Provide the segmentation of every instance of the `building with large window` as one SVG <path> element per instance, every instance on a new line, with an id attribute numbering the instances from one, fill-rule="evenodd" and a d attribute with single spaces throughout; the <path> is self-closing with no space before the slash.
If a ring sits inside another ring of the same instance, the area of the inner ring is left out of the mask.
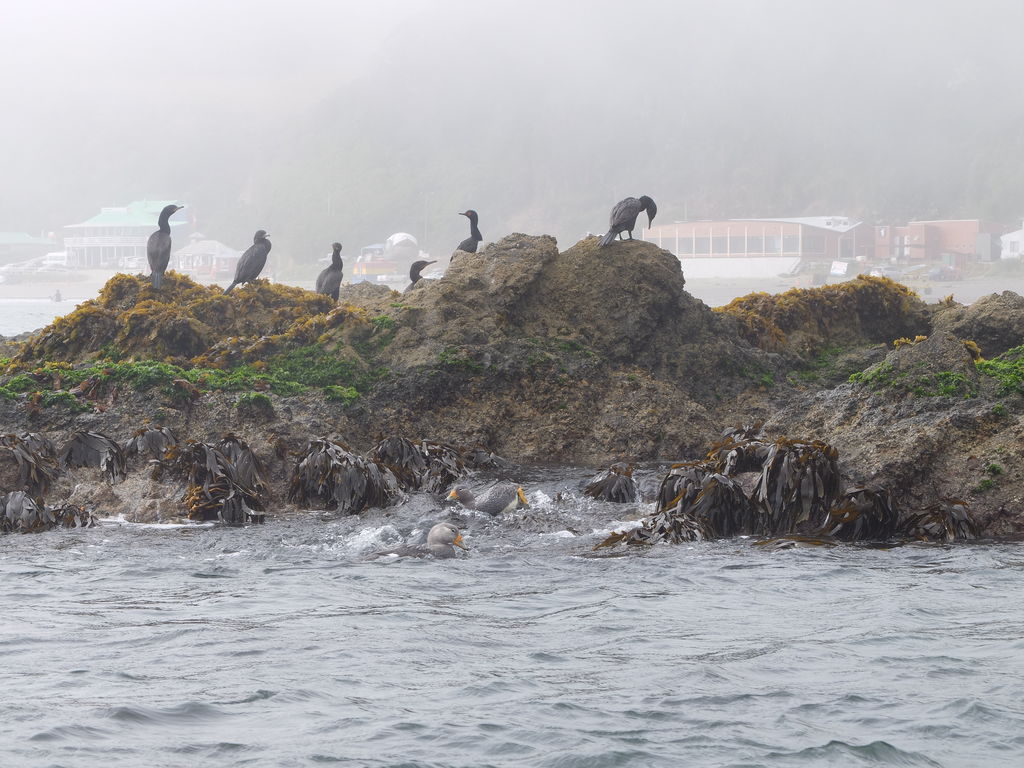
<path id="1" fill-rule="evenodd" d="M 821 216 L 798 218 L 736 219 L 713 221 L 684 221 L 655 226 L 644 232 L 643 238 L 673 253 L 679 257 L 688 276 L 698 277 L 731 275 L 749 277 L 771 276 L 793 270 L 803 260 L 825 264 L 839 260 L 850 260 L 871 255 L 873 250 L 873 233 L 871 227 L 844 216 Z"/>
<path id="2" fill-rule="evenodd" d="M 81 267 L 131 269 L 144 268 L 146 261 L 146 246 L 148 238 L 157 228 L 160 210 L 176 201 L 135 201 L 123 207 L 105 207 L 96 215 L 84 222 L 66 226 L 64 241 L 68 265 Z M 170 222 L 172 236 L 188 231 L 188 221 L 183 217 L 176 220 L 173 216 Z"/>

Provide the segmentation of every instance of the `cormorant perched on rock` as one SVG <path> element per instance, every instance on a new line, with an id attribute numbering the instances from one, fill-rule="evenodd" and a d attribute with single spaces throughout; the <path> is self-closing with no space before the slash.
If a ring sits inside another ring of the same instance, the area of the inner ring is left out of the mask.
<path id="1" fill-rule="evenodd" d="M 424 557 L 431 554 L 434 558 L 444 559 L 455 557 L 457 553 L 455 547 L 468 551 L 468 547 L 463 542 L 463 538 L 457 527 L 451 523 L 445 522 L 434 525 L 428 533 L 425 545 L 403 545 L 392 550 L 380 551 L 371 555 L 370 559 L 390 555 L 414 557 Z"/>
<path id="2" fill-rule="evenodd" d="M 504 483 L 495 487 L 483 498 L 477 499 L 471 490 L 463 486 L 455 487 L 446 498 L 458 500 L 464 507 L 496 516 L 515 510 L 521 504 L 528 507 L 528 501 L 522 488 L 514 483 Z"/>
<path id="3" fill-rule="evenodd" d="M 267 238 L 267 233 L 263 230 L 259 230 L 255 233 L 253 244 L 244 252 L 237 265 L 234 280 L 225 290 L 225 294 L 230 292 L 236 285 L 252 281 L 258 277 L 265 265 L 267 258 L 272 246 L 271 242 Z"/>
<path id="4" fill-rule="evenodd" d="M 316 281 L 316 292 L 330 296 L 337 302 L 339 290 L 343 275 L 343 262 L 340 255 L 342 248 L 340 243 L 334 242 L 332 246 L 333 250 L 330 265 L 319 274 Z"/>
<path id="5" fill-rule="evenodd" d="M 478 227 L 478 215 L 476 211 L 471 209 L 459 214 L 469 218 L 470 224 L 470 236 L 464 240 L 458 245 L 457 250 L 471 253 L 475 253 L 477 249 L 477 244 L 483 240 L 482 235 Z"/>
<path id="6" fill-rule="evenodd" d="M 147 244 L 147 252 L 148 262 L 151 269 L 151 278 L 153 287 L 157 289 L 161 288 L 163 275 L 168 265 L 171 248 L 170 228 L 168 220 L 171 215 L 185 206 L 171 204 L 164 207 L 159 215 L 158 230 L 150 235 Z"/>
<path id="7" fill-rule="evenodd" d="M 650 226 L 657 212 L 657 207 L 653 199 L 645 195 L 639 198 L 629 197 L 619 202 L 612 210 L 608 230 L 599 242 L 599 246 L 606 246 L 614 240 L 617 234 L 621 240 L 621 233 L 625 231 L 629 232 L 629 239 L 633 239 L 632 233 L 635 227 L 637 218 L 641 211 L 647 210 Z"/>
<path id="8" fill-rule="evenodd" d="M 411 265 L 409 276 L 411 281 L 405 290 L 406 292 L 412 289 L 417 282 L 422 279 L 420 274 L 423 268 L 431 264 L 436 263 L 436 260 L 418 260 Z"/>

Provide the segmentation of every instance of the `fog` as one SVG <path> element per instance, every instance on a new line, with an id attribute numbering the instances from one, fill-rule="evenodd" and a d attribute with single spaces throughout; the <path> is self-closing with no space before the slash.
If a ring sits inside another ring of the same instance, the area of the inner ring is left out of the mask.
<path id="1" fill-rule="evenodd" d="M 588 231 L 603 231 L 611 205 L 626 195 L 650 194 L 658 201 L 659 219 L 844 214 L 880 222 L 939 217 L 984 217 L 1015 225 L 1024 210 L 1023 4 L 1018 0 L 969 2 L 900 1 L 562 2 L 204 2 L 193 0 L 156 4 L 109 0 L 93 3 L 13 0 L 0 31 L 2 172 L 0 230 L 42 233 L 88 218 L 101 207 L 145 198 L 181 200 L 202 233 L 242 248 L 258 227 L 272 232 L 276 257 L 300 268 L 341 239 L 348 254 L 398 231 L 412 232 L 434 256 L 446 256 L 469 231 L 458 211 L 475 207 L 487 242 L 512 231 L 553 234 L 566 246 Z"/>

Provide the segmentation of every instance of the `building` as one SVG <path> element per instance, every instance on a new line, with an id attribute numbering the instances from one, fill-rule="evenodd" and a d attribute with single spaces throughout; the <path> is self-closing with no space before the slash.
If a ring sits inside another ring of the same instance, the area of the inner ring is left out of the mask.
<path id="1" fill-rule="evenodd" d="M 77 267 L 135 269 L 146 268 L 146 246 L 148 238 L 157 228 L 159 215 L 162 209 L 175 201 L 135 201 L 123 207 L 105 207 L 96 215 L 84 222 L 66 226 L 64 241 L 68 265 Z M 185 219 L 176 220 L 172 217 L 170 224 L 172 233 L 187 231 L 188 223 Z"/>
<path id="2" fill-rule="evenodd" d="M 189 236 L 189 241 L 187 245 L 172 253 L 168 268 L 180 272 L 198 280 L 214 280 L 233 277 L 241 253 L 217 241 L 208 239 L 200 233 L 196 232 Z"/>
<path id="3" fill-rule="evenodd" d="M 44 256 L 48 253 L 57 249 L 58 243 L 52 239 L 36 237 L 25 233 L 5 232 L 0 232 L 0 264 L 6 264 L 18 262 Z"/>
<path id="4" fill-rule="evenodd" d="M 768 277 L 795 270 L 802 260 L 827 264 L 840 260 L 867 259 L 873 249 L 874 234 L 870 226 L 843 216 L 820 216 L 797 218 L 737 219 L 713 221 L 686 221 L 656 226 L 644 232 L 643 239 L 655 243 L 679 257 L 688 276 L 697 278 L 723 276 Z"/>
<path id="5" fill-rule="evenodd" d="M 1024 229 L 1020 229 L 1006 234 L 1001 237 L 1001 259 L 1020 259 L 1024 253 Z"/>
<path id="6" fill-rule="evenodd" d="M 961 220 L 945 220 L 913 221 L 905 225 L 875 227 L 875 261 L 903 265 L 926 264 L 942 264 L 962 269 L 971 261 L 992 261 L 1000 259 L 1002 226 L 978 219 Z"/>

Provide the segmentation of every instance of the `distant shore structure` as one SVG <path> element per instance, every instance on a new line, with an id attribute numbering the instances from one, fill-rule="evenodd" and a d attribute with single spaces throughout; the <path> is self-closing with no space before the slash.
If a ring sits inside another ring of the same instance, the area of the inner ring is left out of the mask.
<path id="1" fill-rule="evenodd" d="M 103 207 L 98 214 L 80 223 L 65 226 L 64 243 L 68 267 L 123 269 L 127 271 L 143 270 L 147 269 L 146 243 L 156 224 L 161 211 L 165 206 L 177 202 L 172 200 L 134 201 L 122 207 Z M 188 221 L 172 221 L 170 225 L 172 233 L 185 232 L 190 225 Z"/>
<path id="2" fill-rule="evenodd" d="M 943 265 L 962 270 L 970 261 L 994 261 L 999 259 L 1001 226 L 980 219 L 960 220 L 913 221 L 898 225 L 872 225 L 847 216 L 828 216 L 680 221 L 644 229 L 643 239 L 670 251 L 680 259 L 687 276 L 694 278 L 733 276 L 768 277 L 795 271 L 801 263 L 872 262 L 904 266 Z"/>

